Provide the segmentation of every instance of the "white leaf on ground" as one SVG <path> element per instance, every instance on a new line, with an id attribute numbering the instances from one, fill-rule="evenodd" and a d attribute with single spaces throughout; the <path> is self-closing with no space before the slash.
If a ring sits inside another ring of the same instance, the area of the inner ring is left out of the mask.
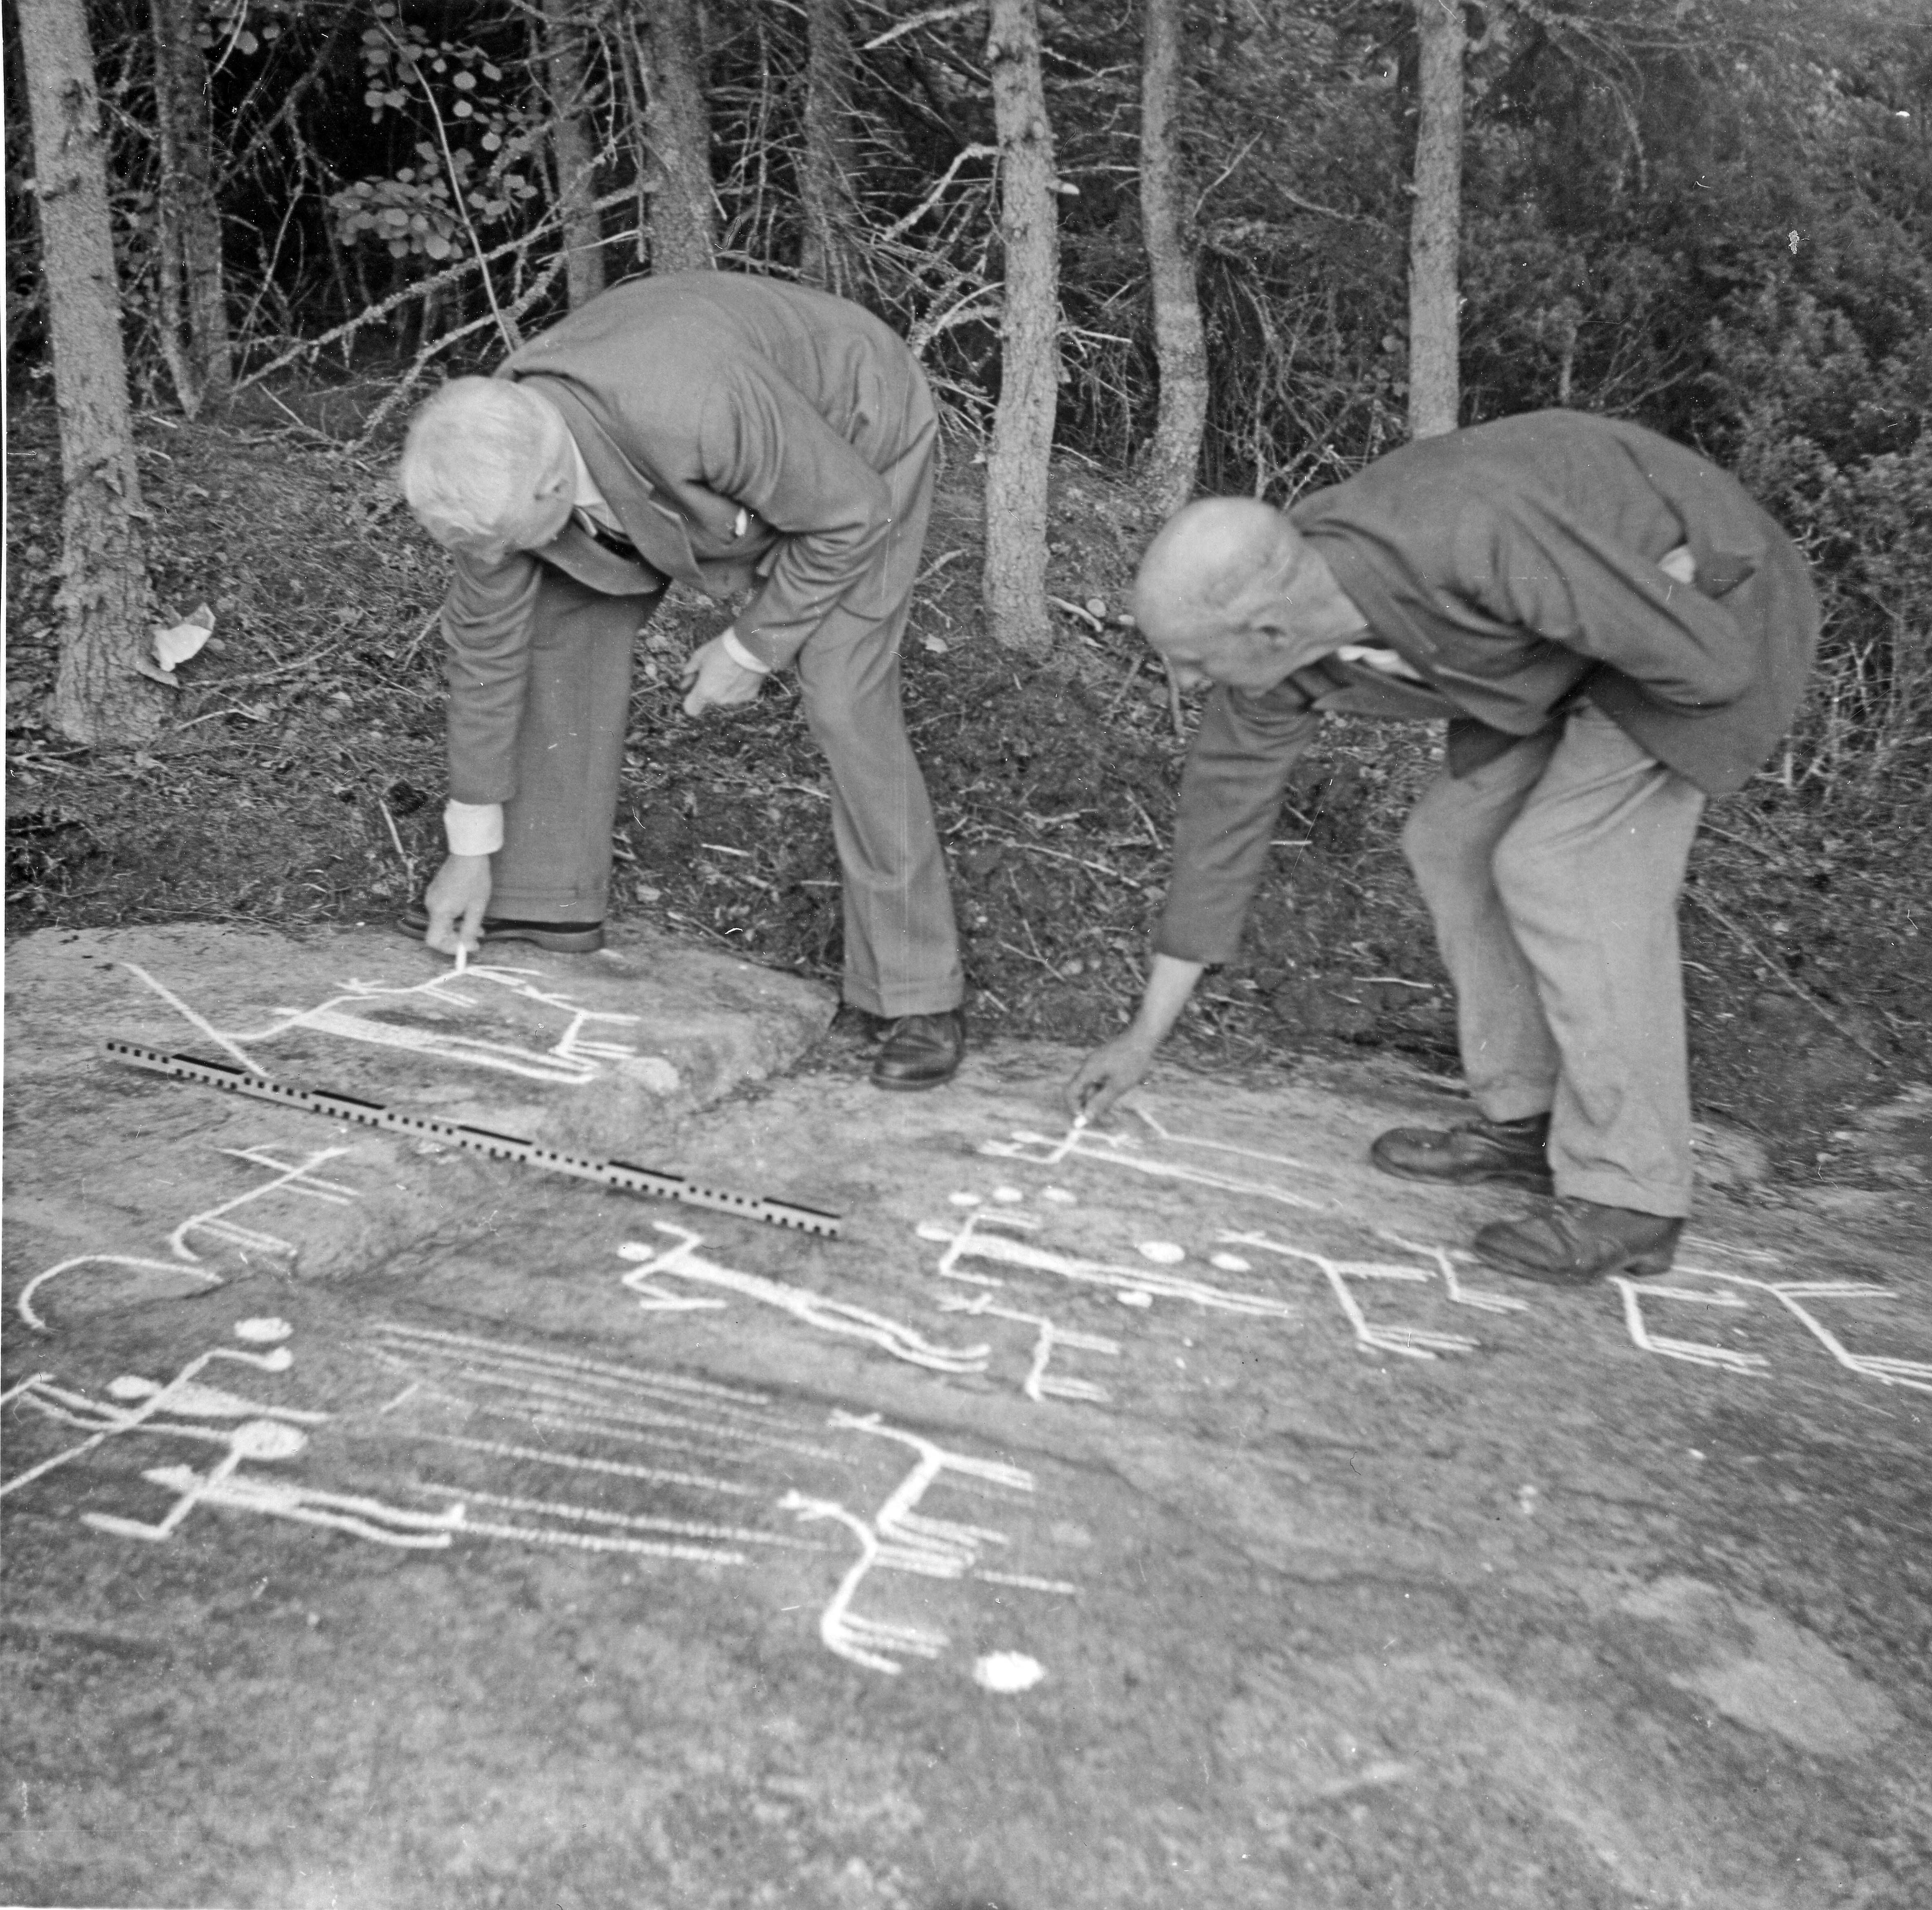
<path id="1" fill-rule="evenodd" d="M 213 610 L 204 603 L 181 621 L 166 627 L 156 626 L 152 630 L 152 641 L 155 659 L 162 670 L 170 671 L 196 654 L 208 641 L 216 620 Z"/>

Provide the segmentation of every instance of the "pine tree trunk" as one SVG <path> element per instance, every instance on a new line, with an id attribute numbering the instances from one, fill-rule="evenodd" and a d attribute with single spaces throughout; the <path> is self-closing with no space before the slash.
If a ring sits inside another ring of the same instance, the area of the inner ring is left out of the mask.
<path id="1" fill-rule="evenodd" d="M 1458 276 L 1466 31 L 1461 0 L 1415 0 L 1420 48 L 1418 123 L 1410 239 L 1410 326 L 1408 422 L 1413 439 L 1442 434 L 1457 428 L 1460 405 L 1460 336 Z"/>
<path id="2" fill-rule="evenodd" d="M 605 283 L 600 216 L 596 208 L 595 163 L 596 152 L 586 110 L 586 74 L 582 28 L 572 0 L 543 0 L 542 39 L 550 104 L 550 136 L 564 242 L 568 305 L 573 311 L 604 290 Z"/>
<path id="3" fill-rule="evenodd" d="M 1036 0 L 992 0 L 988 49 L 1000 158 L 1001 230 L 1004 251 L 1004 296 L 1000 395 L 986 469 L 984 604 L 992 635 L 1004 646 L 1043 653 L 1053 641 L 1046 596 L 1049 467 L 1060 374 L 1057 175 L 1042 75 Z"/>
<path id="4" fill-rule="evenodd" d="M 86 744 L 143 740 L 159 729 L 164 693 L 135 671 L 147 646 L 148 592 L 109 209 L 100 106 L 82 0 L 18 0 L 17 16 L 33 134 L 42 265 L 62 443 L 64 487 L 62 582 L 56 601 L 62 616 L 62 647 L 54 702 L 55 725 L 68 740 Z"/>
<path id="5" fill-rule="evenodd" d="M 1192 495 L 1197 475 L 1208 402 L 1208 363 L 1194 256 L 1183 210 L 1186 175 L 1175 131 L 1183 80 L 1180 0 L 1144 0 L 1141 154 L 1141 205 L 1144 243 L 1148 263 L 1157 362 L 1159 401 L 1155 437 L 1145 458 L 1145 475 L 1151 500 L 1162 518 L 1178 510 Z"/>
<path id="6" fill-rule="evenodd" d="M 710 124 L 706 91 L 706 59 L 696 0 L 646 0 L 641 10 L 648 26 L 643 65 L 646 99 L 646 137 L 656 161 L 658 182 L 651 201 L 651 265 L 653 273 L 713 268 L 716 263 L 714 194 L 710 168 Z"/>
<path id="7" fill-rule="evenodd" d="M 855 281 L 856 206 L 851 184 L 857 170 L 852 135 L 851 92 L 854 63 L 847 0 L 806 0 L 808 60 L 800 191 L 805 224 L 800 253 L 800 274 L 808 282 L 836 293 L 845 293 Z"/>
<path id="8" fill-rule="evenodd" d="M 212 131 L 206 62 L 196 38 L 200 0 L 151 0 L 157 139 L 160 167 L 158 197 L 161 344 L 184 412 L 193 416 L 204 402 L 224 400 L 232 383 L 232 350 L 226 311 L 220 215 L 214 188 Z"/>

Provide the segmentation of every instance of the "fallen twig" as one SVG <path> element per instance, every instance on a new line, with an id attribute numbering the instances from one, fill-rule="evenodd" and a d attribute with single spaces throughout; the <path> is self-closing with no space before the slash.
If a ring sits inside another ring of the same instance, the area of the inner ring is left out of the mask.
<path id="1" fill-rule="evenodd" d="M 404 869 L 412 894 L 416 885 L 413 859 L 405 850 L 395 819 L 386 800 L 378 795 L 378 805 L 386 823 L 397 854 Z"/>
<path id="2" fill-rule="evenodd" d="M 1144 649 L 1137 652 L 1126 675 L 1103 712 L 1103 720 L 1111 719 L 1132 686 L 1146 659 L 1147 653 Z"/>
<path id="3" fill-rule="evenodd" d="M 988 832 L 992 839 L 1022 852 L 1072 863 L 1106 875 L 1126 887 L 1136 889 L 1143 887 L 1137 880 L 1102 863 Z"/>

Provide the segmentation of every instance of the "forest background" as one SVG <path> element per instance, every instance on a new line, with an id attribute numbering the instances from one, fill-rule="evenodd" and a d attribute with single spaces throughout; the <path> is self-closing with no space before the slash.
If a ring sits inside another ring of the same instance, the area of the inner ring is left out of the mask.
<path id="1" fill-rule="evenodd" d="M 946 410 L 949 464 L 907 660 L 907 704 L 953 862 L 979 1027 L 1079 1041 L 1111 1032 L 1136 997 L 1190 713 L 1150 665 L 1122 608 L 1138 549 L 1190 488 L 1290 501 L 1406 440 L 1431 404 L 1465 423 L 1556 404 L 1639 419 L 1735 469 L 1804 546 L 1826 611 L 1819 677 L 1790 743 L 1746 791 L 1714 804 L 1694 863 L 1684 919 L 1700 1107 L 1760 1146 L 1741 1170 L 1857 1177 L 1856 1110 L 1882 1102 L 1932 1124 L 1928 862 L 1932 799 L 1932 11 L 1912 0 L 10 0 L 6 10 L 8 929 L 194 917 L 290 927 L 392 914 L 435 866 L 440 788 L 439 557 L 399 509 L 388 468 L 410 403 L 624 276 L 689 266 L 799 276 L 871 305 L 911 340 Z M 1225 1067 L 1351 1044 L 1454 1071 L 1452 1008 L 1394 837 L 1438 745 L 1416 728 L 1336 724 L 1298 774 L 1245 956 L 1201 991 L 1183 1050 Z M 677 662 L 725 613 L 681 597 L 646 636 L 619 836 L 623 910 L 813 975 L 836 976 L 838 893 L 819 765 L 783 686 L 735 721 L 678 714 Z M 99 294 L 130 417 L 126 454 L 75 453 L 94 416 L 56 377 L 64 327 L 56 230 L 91 146 L 103 186 Z M 202 623 L 214 636 L 172 671 L 146 650 L 148 629 Z M 1424 299 L 1430 218 L 1448 296 Z"/>

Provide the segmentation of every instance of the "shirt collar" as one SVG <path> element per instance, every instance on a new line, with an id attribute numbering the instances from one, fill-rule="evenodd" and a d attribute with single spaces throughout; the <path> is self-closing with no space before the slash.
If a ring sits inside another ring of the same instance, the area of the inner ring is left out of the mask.
<path id="1" fill-rule="evenodd" d="M 573 434 L 567 433 L 573 466 L 574 506 L 608 527 L 616 525 L 616 520 L 590 473 Z"/>

